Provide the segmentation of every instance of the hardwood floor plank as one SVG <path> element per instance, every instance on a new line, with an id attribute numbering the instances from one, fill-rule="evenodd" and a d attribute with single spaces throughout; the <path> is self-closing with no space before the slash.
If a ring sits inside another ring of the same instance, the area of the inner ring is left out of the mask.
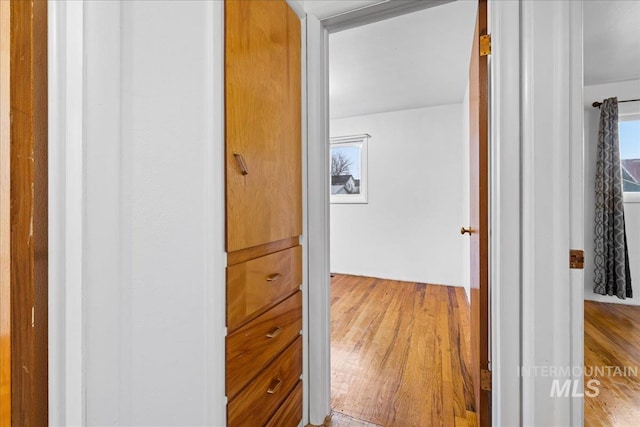
<path id="1" fill-rule="evenodd" d="M 462 390 L 462 394 L 459 398 L 463 405 L 464 411 L 462 411 L 460 416 L 466 417 L 466 411 L 474 411 L 475 404 L 471 372 L 470 359 L 470 339 L 468 331 L 469 313 L 468 304 L 465 291 L 461 288 L 453 288 L 449 290 L 450 305 L 449 328 L 454 332 L 453 338 L 455 341 L 452 345 L 459 350 L 462 357 L 455 355 L 451 357 L 455 372 L 460 372 L 460 375 L 455 375 L 454 380 L 457 384 L 455 388 L 456 392 Z M 457 319 L 455 313 L 460 313 Z"/>
<path id="2" fill-rule="evenodd" d="M 326 427 L 383 427 L 383 426 L 358 419 L 349 416 L 338 412 L 332 412 L 330 419 L 321 426 Z"/>
<path id="3" fill-rule="evenodd" d="M 333 426 L 371 425 L 392 426 L 459 426 L 475 425 L 472 419 L 474 398 L 470 372 L 469 309 L 464 290 L 460 288 L 335 274 L 331 285 L 332 387 Z M 368 424 L 343 424 L 348 422 L 372 423 Z"/>
<path id="4" fill-rule="evenodd" d="M 585 301 L 585 348 L 584 357 L 586 370 L 604 367 L 617 367 L 621 369 L 639 369 L 640 359 L 640 307 Z M 592 375 L 600 382 L 598 386 L 599 394 L 594 397 L 585 396 L 585 426 L 624 427 L 637 425 L 640 418 L 640 380 L 633 372 L 631 376 L 603 375 Z M 593 377 L 585 376 L 585 384 Z"/>

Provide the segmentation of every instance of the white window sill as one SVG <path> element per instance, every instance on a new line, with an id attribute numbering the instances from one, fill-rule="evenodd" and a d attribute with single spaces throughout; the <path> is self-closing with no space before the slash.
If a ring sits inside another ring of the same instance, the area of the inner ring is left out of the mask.
<path id="1" fill-rule="evenodd" d="M 627 192 L 623 193 L 623 202 L 626 203 L 640 203 L 640 192 Z"/>

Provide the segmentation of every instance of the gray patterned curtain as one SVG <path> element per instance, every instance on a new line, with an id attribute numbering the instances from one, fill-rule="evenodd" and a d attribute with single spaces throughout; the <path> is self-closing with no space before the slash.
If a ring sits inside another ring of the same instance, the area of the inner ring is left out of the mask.
<path id="1" fill-rule="evenodd" d="M 632 290 L 624 215 L 621 171 L 618 132 L 618 106 L 617 97 L 605 99 L 601 107 L 597 156 L 595 196 L 595 269 L 594 292 L 603 295 L 616 296 L 621 299 L 632 298 Z"/>

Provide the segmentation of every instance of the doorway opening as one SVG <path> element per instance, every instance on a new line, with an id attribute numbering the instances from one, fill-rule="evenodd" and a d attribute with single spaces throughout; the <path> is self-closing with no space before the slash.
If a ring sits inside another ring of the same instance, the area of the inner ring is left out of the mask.
<path id="1" fill-rule="evenodd" d="M 477 423 L 470 336 L 470 229 L 469 70 L 478 6 L 476 2 L 453 2 L 329 34 L 330 151 L 331 181 L 330 211 L 331 327 L 331 404 L 335 425 L 459 425 Z"/>
<path id="2" fill-rule="evenodd" d="M 584 425 L 634 425 L 640 413 L 640 355 L 638 344 L 640 337 L 640 300 L 638 286 L 640 278 L 640 32 L 640 3 L 619 1 L 590 1 L 583 4 L 584 118 L 584 289 Z M 605 204 L 612 207 L 604 211 Z"/>

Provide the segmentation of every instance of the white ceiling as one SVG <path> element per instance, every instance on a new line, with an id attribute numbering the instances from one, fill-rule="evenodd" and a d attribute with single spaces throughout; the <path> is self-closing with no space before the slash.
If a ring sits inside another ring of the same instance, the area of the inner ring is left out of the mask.
<path id="1" fill-rule="evenodd" d="M 630 1 L 595 0 L 584 2 L 584 85 L 591 85 L 636 79 L 640 79 L 640 1 Z"/>
<path id="2" fill-rule="evenodd" d="M 322 19 L 349 11 L 355 10 L 360 8 L 378 3 L 383 3 L 389 0 L 303 0 L 303 6 L 306 12 L 320 19 Z"/>
<path id="3" fill-rule="evenodd" d="M 476 1 L 458 1 L 432 8 L 344 31 L 330 35 L 329 49 L 330 61 L 330 105 L 332 118 L 342 117 L 462 102 L 468 79 L 468 70 L 476 13 Z"/>

